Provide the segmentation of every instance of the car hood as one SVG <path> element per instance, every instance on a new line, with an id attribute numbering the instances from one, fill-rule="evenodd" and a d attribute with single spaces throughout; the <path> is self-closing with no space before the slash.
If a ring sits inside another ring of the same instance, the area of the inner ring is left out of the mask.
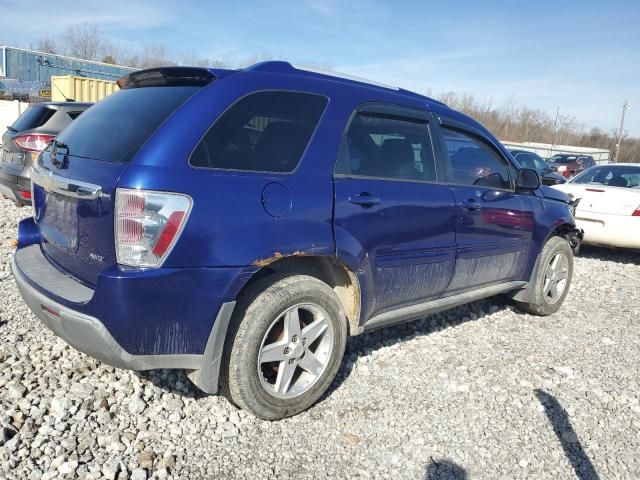
<path id="1" fill-rule="evenodd" d="M 568 194 L 562 191 L 555 188 L 543 185 L 539 188 L 544 197 L 550 199 L 563 202 L 564 203 L 570 203 L 571 199 Z"/>

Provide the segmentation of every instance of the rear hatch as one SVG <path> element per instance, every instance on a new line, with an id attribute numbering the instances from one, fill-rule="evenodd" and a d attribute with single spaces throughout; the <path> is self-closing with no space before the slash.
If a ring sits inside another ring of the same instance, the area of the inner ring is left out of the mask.
<path id="1" fill-rule="evenodd" d="M 18 137 L 37 132 L 41 134 L 54 134 L 58 132 L 49 132 L 46 128 L 42 128 L 56 112 L 56 108 L 49 105 L 34 105 L 26 109 L 11 126 L 7 126 L 7 130 L 2 137 L 2 145 L 0 148 L 0 167 L 6 173 L 17 175 L 22 169 L 27 161 L 31 159 L 31 153 L 18 146 L 15 140 Z"/>
<path id="2" fill-rule="evenodd" d="M 140 149 L 153 133 L 175 110 L 203 86 L 201 82 L 187 82 L 163 81 L 156 76 L 151 83 L 133 81 L 127 76 L 126 88 L 111 95 L 88 110 L 59 135 L 55 143 L 40 156 L 32 174 L 34 194 L 34 217 L 40 231 L 42 249 L 52 261 L 86 284 L 94 286 L 99 272 L 116 264 L 114 237 L 114 221 L 115 191 L 120 177 Z M 144 72 L 135 72 L 130 77 Z"/>

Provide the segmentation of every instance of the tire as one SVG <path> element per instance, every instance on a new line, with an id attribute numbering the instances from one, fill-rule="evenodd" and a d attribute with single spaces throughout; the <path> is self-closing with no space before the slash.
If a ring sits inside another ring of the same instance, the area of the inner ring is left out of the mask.
<path id="1" fill-rule="evenodd" d="M 573 251 L 566 239 L 559 237 L 551 237 L 543 248 L 536 268 L 533 289 L 533 302 L 516 302 L 521 309 L 528 313 L 540 316 L 548 316 L 558 311 L 569 291 L 573 274 Z M 558 275 L 553 277 L 552 262 L 559 261 L 556 266 Z M 563 269 L 565 275 L 561 294 L 559 290 Z M 556 291 L 557 295 L 553 295 L 552 282 L 556 282 Z"/>
<path id="2" fill-rule="evenodd" d="M 288 275 L 274 274 L 259 281 L 240 299 L 231 321 L 224 350 L 221 379 L 224 391 L 234 404 L 260 418 L 267 420 L 276 420 L 295 415 L 305 410 L 315 403 L 330 386 L 341 364 L 347 340 L 347 321 L 336 294 L 329 286 L 316 278 L 304 275 Z M 295 330 L 296 317 L 301 330 Z M 317 333 L 319 337 L 307 343 Z"/>

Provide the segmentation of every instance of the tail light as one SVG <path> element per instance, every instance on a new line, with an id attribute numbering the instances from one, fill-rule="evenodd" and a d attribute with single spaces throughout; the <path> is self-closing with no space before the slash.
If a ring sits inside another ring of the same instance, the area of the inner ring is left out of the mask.
<path id="1" fill-rule="evenodd" d="M 117 189 L 115 207 L 115 237 L 117 262 L 122 265 L 157 268 L 161 266 L 175 244 L 181 233 L 188 218 L 192 205 L 192 199 L 186 195 L 180 194 L 127 189 Z"/>
<path id="2" fill-rule="evenodd" d="M 26 151 L 33 152 L 39 152 L 45 149 L 51 140 L 52 140 L 56 137 L 54 135 L 44 134 L 28 134 L 24 135 L 20 135 L 14 138 L 14 141 L 18 147 Z"/>
<path id="3" fill-rule="evenodd" d="M 557 171 L 560 172 L 565 172 L 567 170 L 567 166 L 563 165 L 562 165 L 558 167 L 557 166 Z"/>
<path id="4" fill-rule="evenodd" d="M 638 207 L 632 214 L 632 216 L 636 217 L 640 217 L 640 206 L 638 206 Z"/>

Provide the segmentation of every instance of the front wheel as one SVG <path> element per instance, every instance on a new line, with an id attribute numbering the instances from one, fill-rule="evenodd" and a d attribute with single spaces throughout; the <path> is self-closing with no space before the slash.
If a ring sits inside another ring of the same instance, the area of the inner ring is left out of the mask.
<path id="1" fill-rule="evenodd" d="M 223 383 L 230 400 L 240 407 L 265 420 L 275 420 L 294 415 L 306 409 L 318 400 L 331 384 L 339 368 L 345 349 L 347 334 L 347 323 L 336 294 L 328 285 L 313 277 L 302 275 L 287 276 L 273 275 L 257 283 L 239 304 L 231 324 L 225 352 L 223 371 Z"/>
<path id="2" fill-rule="evenodd" d="M 517 302 L 518 306 L 525 311 L 534 315 L 547 316 L 557 312 L 568 294 L 573 274 L 573 251 L 566 239 L 559 237 L 552 237 L 545 245 L 540 255 L 538 266 L 533 283 L 533 302 Z"/>

